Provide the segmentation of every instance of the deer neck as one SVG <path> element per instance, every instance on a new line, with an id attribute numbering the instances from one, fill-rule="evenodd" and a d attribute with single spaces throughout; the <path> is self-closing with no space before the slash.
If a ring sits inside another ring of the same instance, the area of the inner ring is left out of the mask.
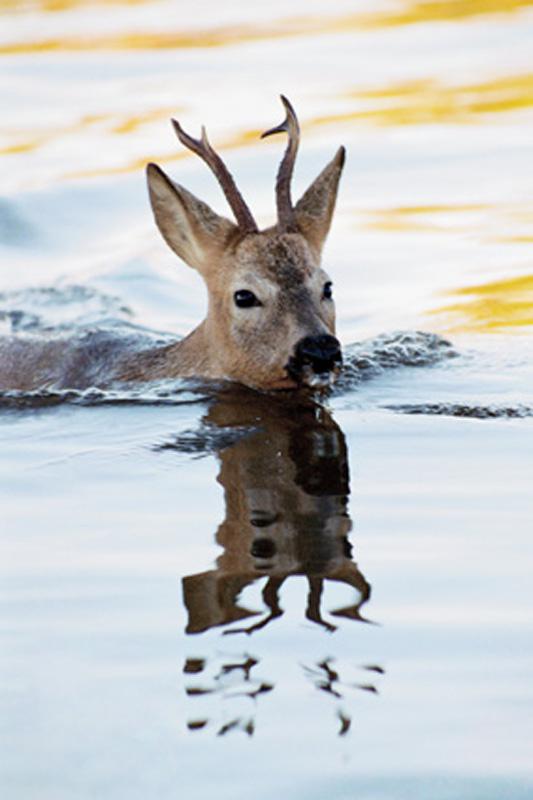
<path id="1" fill-rule="evenodd" d="M 167 375 L 186 377 L 201 375 L 208 377 L 216 377 L 213 373 L 214 366 L 210 341 L 208 320 L 205 320 L 183 339 L 171 346 L 167 352 L 168 359 L 164 369 Z"/>

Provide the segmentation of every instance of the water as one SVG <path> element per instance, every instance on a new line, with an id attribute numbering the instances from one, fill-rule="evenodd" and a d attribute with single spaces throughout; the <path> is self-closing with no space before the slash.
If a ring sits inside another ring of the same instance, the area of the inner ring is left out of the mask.
<path id="1" fill-rule="evenodd" d="M 205 300 L 201 283 L 160 242 L 148 208 L 141 165 L 153 159 L 223 214 L 224 201 L 204 165 L 182 151 L 166 121 L 172 114 L 194 133 L 204 121 L 262 225 L 273 221 L 273 182 L 282 144 L 257 137 L 282 119 L 279 90 L 290 96 L 304 128 L 295 194 L 307 185 L 342 142 L 350 154 L 324 261 L 335 282 L 340 337 L 347 347 L 349 366 L 339 388 L 322 405 L 182 382 L 125 392 L 77 391 L 4 392 L 0 398 L 2 515 L 0 635 L 0 785 L 5 796 L 19 800 L 104 798 L 273 796 L 382 800 L 409 798 L 519 800 L 532 796 L 531 463 L 533 424 L 531 225 L 531 2 L 351 2 L 195 4 L 194 15 L 180 4 L 167 2 L 28 2 L 3 3 L 0 37 L 3 189 L 0 206 L 1 332 L 74 335 L 86 326 L 160 337 L 185 333 L 202 318 Z"/>

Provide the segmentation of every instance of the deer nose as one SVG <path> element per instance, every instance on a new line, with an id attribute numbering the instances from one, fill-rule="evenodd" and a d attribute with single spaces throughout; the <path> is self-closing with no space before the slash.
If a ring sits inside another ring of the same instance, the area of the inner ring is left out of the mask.
<path id="1" fill-rule="evenodd" d="M 310 365 L 316 374 L 323 374 L 329 372 L 340 365 L 342 361 L 341 347 L 339 342 L 334 336 L 327 334 L 322 334 L 315 336 L 309 336 L 300 340 L 296 346 L 295 351 L 295 358 L 296 366 L 301 369 L 304 365 Z"/>

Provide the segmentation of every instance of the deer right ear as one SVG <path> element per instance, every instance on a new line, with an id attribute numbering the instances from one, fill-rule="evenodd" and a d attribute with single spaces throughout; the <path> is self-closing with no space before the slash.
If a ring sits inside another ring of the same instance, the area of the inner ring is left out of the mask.
<path id="1" fill-rule="evenodd" d="M 295 207 L 295 214 L 297 222 L 299 228 L 310 244 L 320 254 L 330 227 L 338 191 L 339 182 L 345 160 L 345 147 L 340 147 L 335 156 L 308 188 Z"/>
<path id="2" fill-rule="evenodd" d="M 204 273 L 213 261 L 213 256 L 224 249 L 229 237 L 237 232 L 237 226 L 227 219 L 218 215 L 206 204 L 182 187 L 172 181 L 157 164 L 151 163 L 147 165 L 147 178 L 150 200 L 156 223 L 164 239 L 174 252 L 190 266 Z"/>

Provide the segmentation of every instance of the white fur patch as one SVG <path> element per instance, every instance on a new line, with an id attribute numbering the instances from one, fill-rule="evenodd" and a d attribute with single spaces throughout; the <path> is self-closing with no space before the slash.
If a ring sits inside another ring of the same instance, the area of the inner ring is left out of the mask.
<path id="1" fill-rule="evenodd" d="M 335 378 L 334 374 L 331 371 L 326 373 L 318 374 L 313 374 L 307 375 L 305 381 L 310 387 L 315 388 L 327 388 L 333 385 Z"/>

